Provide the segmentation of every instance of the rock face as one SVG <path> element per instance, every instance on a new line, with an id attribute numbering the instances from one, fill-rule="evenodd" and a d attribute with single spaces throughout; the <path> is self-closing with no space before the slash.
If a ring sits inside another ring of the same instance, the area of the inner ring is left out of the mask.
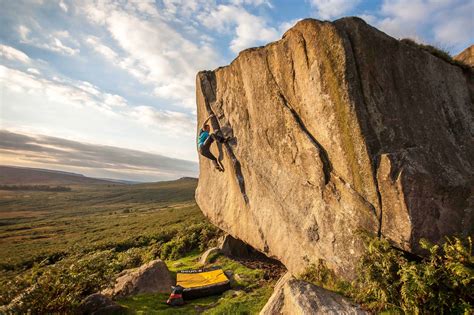
<path id="1" fill-rule="evenodd" d="M 112 298 L 119 298 L 141 293 L 170 293 L 172 284 L 174 286 L 174 281 L 165 263 L 158 259 L 141 266 L 135 270 L 125 270 L 115 281 L 115 285 L 113 288 L 109 288 L 102 291 L 103 294 Z"/>
<path id="2" fill-rule="evenodd" d="M 382 234 L 403 250 L 416 252 L 421 237 L 438 243 L 446 234 L 473 234 L 474 122 L 474 109 L 467 81 L 472 81 L 472 75 L 418 48 L 409 46 L 379 31 L 357 18 L 344 18 L 331 23 L 308 19 L 301 21 L 283 35 L 282 39 L 263 47 L 245 50 L 228 66 L 211 71 L 200 72 L 197 76 L 197 105 L 199 126 L 211 112 L 217 116 L 210 121 L 213 128 L 220 128 L 224 135 L 233 137 L 232 141 L 212 148 L 225 166 L 225 173 L 216 171 L 209 160 L 200 155 L 200 176 L 196 196 L 197 203 L 208 218 L 221 229 L 281 262 L 294 274 L 299 274 L 310 264 L 321 259 L 339 275 L 350 279 L 363 248 L 359 230 Z"/>
<path id="3" fill-rule="evenodd" d="M 454 59 L 462 62 L 472 67 L 474 67 L 474 45 L 471 45 L 471 46 L 467 48 L 460 53 L 454 57 Z"/>
<path id="4" fill-rule="evenodd" d="M 336 315 L 345 314 L 368 314 L 357 305 L 340 295 L 303 281 L 295 279 L 291 274 L 287 273 L 278 282 L 272 295 L 260 313 L 260 315 L 275 315 L 279 314 L 298 315 L 332 314 Z"/>

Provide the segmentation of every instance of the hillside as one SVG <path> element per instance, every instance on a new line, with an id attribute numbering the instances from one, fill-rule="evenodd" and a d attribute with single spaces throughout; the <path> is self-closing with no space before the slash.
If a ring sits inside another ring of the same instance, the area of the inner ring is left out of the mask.
<path id="1" fill-rule="evenodd" d="M 80 174 L 44 169 L 9 166 L 0 166 L 0 185 L 65 185 L 88 184 L 121 184 L 116 181 L 92 178 Z"/>

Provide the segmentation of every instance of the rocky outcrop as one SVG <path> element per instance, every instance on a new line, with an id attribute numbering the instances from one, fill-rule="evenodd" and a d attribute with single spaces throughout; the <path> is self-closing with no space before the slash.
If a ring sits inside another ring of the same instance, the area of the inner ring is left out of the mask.
<path id="1" fill-rule="evenodd" d="M 170 293 L 172 284 L 174 286 L 174 281 L 165 263 L 158 259 L 141 266 L 137 269 L 124 270 L 115 281 L 115 285 L 102 291 L 103 294 L 112 298 L 120 298 L 142 293 Z"/>
<path id="2" fill-rule="evenodd" d="M 200 72 L 197 76 L 197 108 L 199 125 L 211 112 L 217 116 L 210 124 L 234 140 L 212 149 L 222 160 L 226 172 L 217 172 L 208 160 L 200 155 L 200 176 L 195 198 L 204 214 L 221 229 L 283 263 L 294 275 L 302 272 L 308 264 L 322 260 L 339 275 L 351 279 L 363 246 L 358 231 L 363 230 L 388 237 L 394 245 L 406 251 L 417 252 L 419 239 L 423 237 L 436 242 L 451 234 L 473 234 L 474 112 L 468 84 L 471 74 L 423 50 L 405 44 L 379 31 L 357 18 L 344 18 L 331 23 L 308 19 L 299 22 L 278 41 L 263 47 L 245 50 L 228 66 L 212 71 Z"/>
<path id="3" fill-rule="evenodd" d="M 474 45 L 471 45 L 471 46 L 467 48 L 460 53 L 454 57 L 454 59 L 472 67 L 474 67 Z"/>
<path id="4" fill-rule="evenodd" d="M 339 314 L 358 314 L 368 314 L 357 305 L 340 295 L 309 283 L 296 279 L 287 272 L 278 282 L 271 297 L 260 313 L 260 315 L 274 315 L 281 314 L 294 315 Z"/>

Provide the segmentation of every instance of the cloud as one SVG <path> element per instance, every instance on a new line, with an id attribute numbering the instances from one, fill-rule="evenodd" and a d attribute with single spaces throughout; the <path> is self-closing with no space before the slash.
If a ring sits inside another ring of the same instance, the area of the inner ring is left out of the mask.
<path id="1" fill-rule="evenodd" d="M 30 28 L 24 25 L 18 25 L 18 33 L 20 37 L 21 42 L 33 46 L 65 55 L 75 55 L 79 53 L 79 48 L 72 47 L 67 45 L 66 42 L 73 44 L 78 45 L 77 41 L 74 40 L 67 31 L 57 31 L 49 32 L 43 29 L 35 22 L 36 31 L 34 33 L 35 37 L 31 37 L 32 32 Z"/>
<path id="2" fill-rule="evenodd" d="M 39 75 L 41 74 L 39 70 L 35 68 L 28 68 L 27 71 L 28 72 L 35 75 Z"/>
<path id="3" fill-rule="evenodd" d="M 61 9 L 65 12 L 67 13 L 68 11 L 68 7 L 64 1 L 65 0 L 60 0 L 58 4 Z"/>
<path id="4" fill-rule="evenodd" d="M 254 15 L 250 13 L 242 7 L 230 5 L 219 5 L 214 10 L 200 14 L 198 18 L 203 25 L 210 29 L 216 30 L 221 33 L 232 32 L 234 33 L 234 37 L 230 43 L 230 49 L 235 53 L 247 48 L 278 39 L 280 34 L 274 27 L 269 26 L 267 22 L 263 17 Z"/>
<path id="5" fill-rule="evenodd" d="M 19 50 L 9 46 L 3 45 L 0 44 L 0 57 L 2 57 L 10 60 L 19 61 L 23 63 L 29 63 L 30 59 L 26 54 Z"/>
<path id="6" fill-rule="evenodd" d="M 118 176 L 125 179 L 158 180 L 174 179 L 184 176 L 197 176 L 198 172 L 197 163 L 150 153 L 117 147 L 92 144 L 69 140 L 61 138 L 38 135 L 29 135 L 16 133 L 5 130 L 0 130 L 0 147 L 1 157 L 0 162 L 4 164 L 12 162 L 23 165 L 42 165 L 46 167 L 67 169 L 71 168 L 82 169 L 84 173 L 93 176 L 106 173 Z"/>
<path id="7" fill-rule="evenodd" d="M 94 3 L 87 1 L 82 5 L 82 10 L 88 19 L 98 25 L 104 26 L 121 51 L 119 55 L 116 50 L 110 49 L 97 38 L 91 37 L 87 40 L 89 44 L 94 45 L 94 49 L 145 84 L 155 86 L 154 90 L 155 96 L 165 99 L 174 101 L 174 105 L 190 108 L 195 108 L 194 81 L 197 71 L 216 67 L 221 59 L 216 50 L 207 42 L 197 43 L 185 37 L 183 33 L 167 22 L 164 16 L 160 15 L 156 7 L 147 2 L 131 2 L 124 6 L 111 2 L 106 1 Z M 171 6 L 171 2 L 167 1 L 168 6 Z"/>
<path id="8" fill-rule="evenodd" d="M 359 4 L 360 0 L 310 0 L 310 5 L 316 9 L 316 14 L 319 18 L 328 20 L 343 16 L 353 9 Z"/>
<path id="9" fill-rule="evenodd" d="M 372 14 L 371 19 L 373 24 L 394 37 L 411 37 L 423 42 L 430 42 L 436 45 L 441 45 L 443 49 L 458 51 L 472 44 L 473 37 L 474 21 L 472 12 L 474 12 L 474 2 L 470 0 L 447 0 L 441 1 L 419 0 L 385 0 L 374 18 Z"/>
<path id="10" fill-rule="evenodd" d="M 195 119 L 193 115 L 170 111 L 156 109 L 150 106 L 142 106 L 144 105 L 133 106 L 122 96 L 105 92 L 89 82 L 60 79 L 53 80 L 38 76 L 39 72 L 35 72 L 36 69 L 31 69 L 27 72 L 25 72 L 0 65 L 0 83 L 6 88 L 14 92 L 41 97 L 60 104 L 78 107 L 92 107 L 110 115 L 117 115 L 122 117 L 127 120 L 134 119 L 138 122 L 151 126 L 159 127 L 164 131 L 172 132 L 177 129 L 183 130 L 182 133 L 188 135 L 193 132 Z"/>

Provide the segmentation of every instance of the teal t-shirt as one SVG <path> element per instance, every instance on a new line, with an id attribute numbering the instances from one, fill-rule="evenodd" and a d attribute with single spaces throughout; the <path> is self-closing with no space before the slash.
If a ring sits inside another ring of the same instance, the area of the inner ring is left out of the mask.
<path id="1" fill-rule="evenodd" d="M 198 147 L 199 147 L 204 144 L 204 143 L 207 139 L 209 136 L 209 132 L 202 130 L 201 130 L 198 137 Z"/>

